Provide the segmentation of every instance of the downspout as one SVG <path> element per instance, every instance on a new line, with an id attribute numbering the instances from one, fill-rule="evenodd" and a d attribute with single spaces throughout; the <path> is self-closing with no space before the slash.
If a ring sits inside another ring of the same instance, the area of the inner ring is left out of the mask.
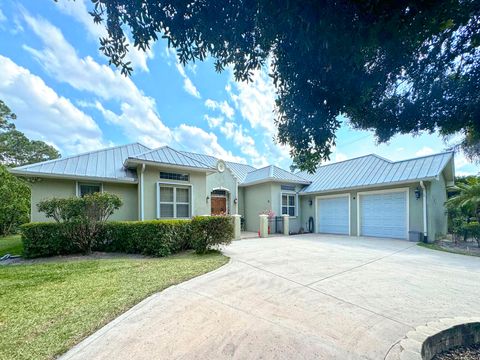
<path id="1" fill-rule="evenodd" d="M 235 214 L 238 214 L 239 195 L 238 188 L 238 181 L 236 178 L 235 183 L 236 183 L 235 186 L 236 202 L 234 205 L 235 207 Z"/>
<path id="2" fill-rule="evenodd" d="M 423 228 L 424 238 L 424 242 L 428 242 L 428 235 L 427 216 L 427 196 L 426 187 L 423 181 L 420 181 L 420 185 L 422 189 L 423 209 Z"/>
<path id="3" fill-rule="evenodd" d="M 145 164 L 143 163 L 141 167 L 140 176 L 140 220 L 143 221 L 144 221 L 144 178 Z"/>

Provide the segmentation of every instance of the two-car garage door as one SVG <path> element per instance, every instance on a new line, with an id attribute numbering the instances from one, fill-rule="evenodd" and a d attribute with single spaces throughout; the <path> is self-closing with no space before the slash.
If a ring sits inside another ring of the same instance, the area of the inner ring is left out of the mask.
<path id="1" fill-rule="evenodd" d="M 383 192 L 357 193 L 358 215 L 357 220 L 359 223 L 357 227 L 359 235 L 366 236 L 397 238 L 405 239 L 407 235 L 408 222 L 407 218 L 408 196 L 408 192 L 403 189 Z M 348 235 L 350 228 L 350 207 L 349 194 L 339 196 L 323 197 L 317 197 L 317 232 L 321 233 L 342 234 Z"/>

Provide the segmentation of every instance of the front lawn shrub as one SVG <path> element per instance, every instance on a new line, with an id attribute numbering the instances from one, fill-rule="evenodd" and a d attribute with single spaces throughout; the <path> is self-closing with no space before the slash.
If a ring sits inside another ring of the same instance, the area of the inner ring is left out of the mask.
<path id="1" fill-rule="evenodd" d="M 166 256 L 189 248 L 190 244 L 191 230 L 191 221 L 187 220 L 154 220 L 152 221 L 139 221 L 109 222 L 105 223 L 98 240 L 95 249 L 103 251 L 107 251 L 131 253 L 136 253 L 154 256 Z"/>
<path id="2" fill-rule="evenodd" d="M 477 243 L 479 248 L 480 246 L 480 223 L 476 221 L 474 221 L 464 225 L 464 228 L 467 234 L 467 236 L 472 237 Z"/>
<path id="3" fill-rule="evenodd" d="M 232 218 L 228 216 L 200 216 L 192 218 L 192 234 L 191 241 L 192 247 L 198 254 L 203 254 L 213 247 L 220 245 L 226 245 L 230 244 L 234 236 L 234 227 Z"/>
<path id="4" fill-rule="evenodd" d="M 122 206 L 122 200 L 116 195 L 108 193 L 94 193 L 79 197 L 73 197 L 65 199 L 54 198 L 41 201 L 37 206 L 38 210 L 45 213 L 48 218 L 53 218 L 57 223 L 69 224 L 64 228 L 69 231 L 68 237 L 83 253 L 90 253 L 96 239 L 104 224 L 112 214 Z"/>
<path id="5" fill-rule="evenodd" d="M 51 223 L 44 222 L 40 223 L 32 223 L 21 225 L 23 248 L 24 246 L 23 256 L 27 258 L 44 257 L 50 256 L 72 254 L 81 252 L 80 248 L 72 242 L 69 236 L 70 231 L 69 227 L 72 226 L 68 223 Z"/>
<path id="6" fill-rule="evenodd" d="M 155 220 L 153 221 L 142 221 L 104 222 L 98 229 L 95 235 L 90 238 L 92 249 L 96 251 L 117 252 L 163 257 L 191 248 L 191 220 Z M 71 254 L 84 252 L 77 241 L 71 236 L 85 230 L 76 228 L 84 225 L 70 221 L 55 223 L 32 223 L 22 226 L 22 239 L 25 247 L 24 256 L 29 258 Z"/>

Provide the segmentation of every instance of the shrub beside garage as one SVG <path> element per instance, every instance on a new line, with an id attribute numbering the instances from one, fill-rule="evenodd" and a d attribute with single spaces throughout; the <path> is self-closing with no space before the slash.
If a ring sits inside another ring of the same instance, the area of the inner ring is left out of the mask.
<path id="1" fill-rule="evenodd" d="M 93 251 L 118 252 L 162 257 L 177 253 L 184 250 L 193 249 L 198 253 L 204 253 L 219 245 L 229 244 L 233 238 L 233 222 L 230 216 L 206 216 L 204 217 L 195 217 L 191 220 L 169 220 L 106 222 L 101 224 L 91 244 Z M 43 222 L 22 225 L 22 240 L 24 244 L 24 256 L 30 258 L 81 253 L 85 252 L 72 238 L 72 234 L 79 230 L 75 228 L 82 225 L 74 222 Z"/>

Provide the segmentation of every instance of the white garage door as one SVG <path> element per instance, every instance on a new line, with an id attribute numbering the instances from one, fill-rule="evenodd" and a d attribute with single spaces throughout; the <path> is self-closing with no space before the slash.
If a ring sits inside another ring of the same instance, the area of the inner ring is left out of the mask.
<path id="1" fill-rule="evenodd" d="M 404 191 L 393 192 L 372 194 L 364 194 L 359 196 L 360 204 L 360 234 L 366 236 L 397 238 L 405 239 L 407 236 L 407 193 Z"/>
<path id="2" fill-rule="evenodd" d="M 342 234 L 349 235 L 349 200 L 348 196 L 341 196 L 343 197 L 321 198 L 317 198 L 317 231 L 321 233 Z"/>

